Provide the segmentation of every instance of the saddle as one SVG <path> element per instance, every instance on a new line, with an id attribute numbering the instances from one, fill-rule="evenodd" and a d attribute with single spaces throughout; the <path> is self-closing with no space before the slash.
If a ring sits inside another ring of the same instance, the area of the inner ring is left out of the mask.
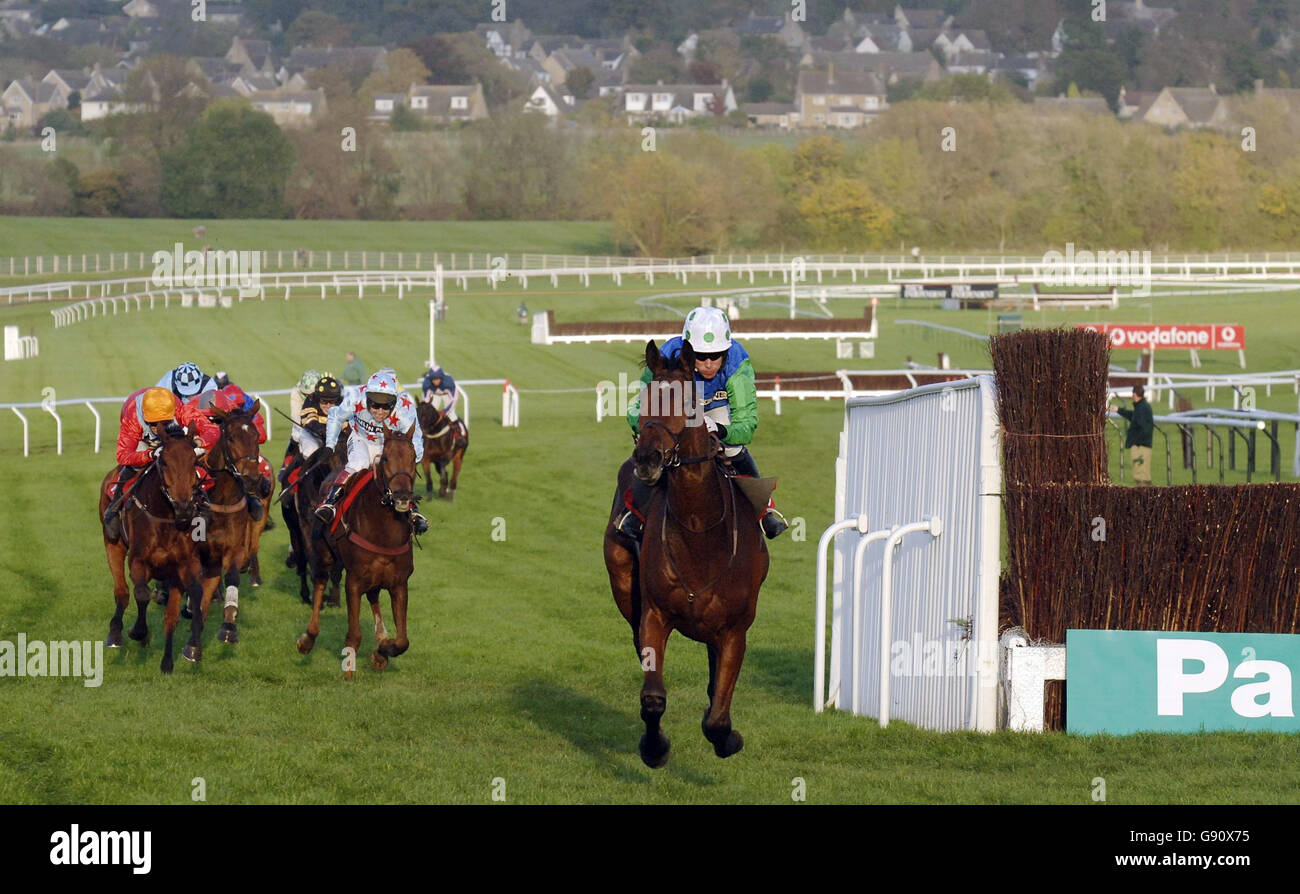
<path id="1" fill-rule="evenodd" d="M 756 519 L 760 519 L 771 505 L 771 496 L 777 486 L 778 478 L 759 478 L 737 475 L 731 467 L 719 461 L 718 466 L 722 469 L 728 480 L 732 482 L 754 509 Z M 625 490 L 623 498 L 625 506 L 644 522 L 645 518 L 642 506 L 637 506 L 635 500 L 635 489 L 629 485 Z"/>
<path id="2" fill-rule="evenodd" d="M 345 515 L 360 493 L 362 488 L 375 476 L 372 468 L 368 468 L 354 477 L 348 484 L 335 512 L 334 518 L 330 528 L 330 536 L 335 537 L 342 536 L 339 532 L 339 528 Z"/>

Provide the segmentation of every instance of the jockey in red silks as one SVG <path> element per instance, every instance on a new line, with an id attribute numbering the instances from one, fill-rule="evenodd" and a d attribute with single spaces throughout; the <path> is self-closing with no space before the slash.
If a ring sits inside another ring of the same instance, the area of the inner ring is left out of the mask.
<path id="1" fill-rule="evenodd" d="M 120 509 L 125 484 L 153 461 L 161 451 L 161 437 L 167 426 L 174 423 L 183 426 L 196 443 L 196 452 L 210 450 L 220 435 L 219 430 L 198 409 L 182 403 L 170 390 L 156 386 L 138 390 L 127 398 L 121 410 L 119 435 L 116 446 L 116 459 L 121 468 L 118 478 L 110 490 L 111 501 L 105 513 L 104 520 L 107 535 L 114 540 L 120 537 Z"/>

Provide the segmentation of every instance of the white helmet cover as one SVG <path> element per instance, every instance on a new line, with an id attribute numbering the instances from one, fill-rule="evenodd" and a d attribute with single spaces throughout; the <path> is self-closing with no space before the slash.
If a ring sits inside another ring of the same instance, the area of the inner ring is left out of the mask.
<path id="1" fill-rule="evenodd" d="M 715 353 L 728 350 L 731 345 L 729 319 L 720 308 L 701 306 L 694 309 L 687 315 L 682 334 L 683 341 L 689 343 L 694 351 L 702 353 Z"/>
<path id="2" fill-rule="evenodd" d="M 367 394 L 387 394 L 396 397 L 398 393 L 396 377 L 391 370 L 385 368 L 378 371 L 369 378 L 365 389 Z"/>
<path id="3" fill-rule="evenodd" d="M 173 374 L 174 390 L 183 397 L 188 398 L 194 396 L 200 391 L 204 377 L 199 367 L 190 361 L 177 366 Z"/>

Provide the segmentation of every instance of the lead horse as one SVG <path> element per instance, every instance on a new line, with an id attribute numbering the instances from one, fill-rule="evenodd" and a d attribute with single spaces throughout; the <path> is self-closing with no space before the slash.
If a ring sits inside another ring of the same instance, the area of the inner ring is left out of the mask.
<path id="1" fill-rule="evenodd" d="M 373 468 L 373 477 L 359 486 L 356 496 L 346 495 L 339 510 L 341 532 L 330 540 L 340 557 L 346 571 L 345 586 L 348 614 L 348 629 L 343 652 L 354 660 L 361 642 L 360 621 L 360 598 L 364 591 L 373 608 L 377 644 L 370 660 L 377 669 L 385 669 L 390 658 L 403 654 L 410 647 L 406 632 L 407 586 L 413 569 L 412 528 L 408 512 L 415 507 L 414 483 L 416 471 L 414 446 L 410 437 L 400 432 L 385 433 L 382 454 Z M 313 611 L 307 630 L 298 640 L 298 651 L 304 655 L 311 651 L 319 634 L 323 586 L 317 586 L 313 595 Z M 388 589 L 397 636 L 390 638 L 383 626 L 378 603 L 379 592 Z M 353 669 L 345 663 L 345 679 L 352 679 Z"/>
<path id="2" fill-rule="evenodd" d="M 768 571 L 769 557 L 750 504 L 716 461 L 721 445 L 708 431 L 692 399 L 695 359 L 690 344 L 683 344 L 678 364 L 670 365 L 652 340 L 646 346 L 645 363 L 654 375 L 643 401 L 634 455 L 620 469 L 618 486 L 604 536 L 604 555 L 614 600 L 633 630 L 633 641 L 644 675 L 640 706 L 646 731 L 638 746 L 644 764 L 658 769 L 667 763 L 671 742 L 660 728 L 667 701 L 663 678 L 666 642 L 673 629 L 707 646 L 709 667 L 708 704 L 702 722 L 703 732 L 719 757 L 728 757 L 743 748 L 743 736 L 731 727 L 730 706 L 746 648 L 746 634 L 755 617 L 758 593 Z M 666 486 L 657 488 L 646 510 L 643 541 L 639 548 L 616 529 L 616 520 L 624 509 L 623 495 L 633 475 L 651 486 L 666 478 Z"/>
<path id="3" fill-rule="evenodd" d="M 104 531 L 105 554 L 113 577 L 116 607 L 105 644 L 112 649 L 122 647 L 122 618 L 128 602 L 127 565 L 137 607 L 137 618 L 128 635 L 144 646 L 149 637 L 146 615 L 150 598 L 149 583 L 152 578 L 163 583 L 168 592 L 164 617 L 165 648 L 161 664 L 162 673 L 173 672 L 173 635 L 179 620 L 183 588 L 191 610 L 191 640 L 186 650 L 197 645 L 202 629 L 202 614 L 199 610 L 202 566 L 193 534 L 198 516 L 195 444 L 176 427 L 162 437 L 162 448 L 157 458 L 141 472 L 121 513 L 121 536 L 111 540 Z M 117 466 L 102 481 L 99 507 L 101 519 L 109 501 L 108 486 L 118 476 Z"/>

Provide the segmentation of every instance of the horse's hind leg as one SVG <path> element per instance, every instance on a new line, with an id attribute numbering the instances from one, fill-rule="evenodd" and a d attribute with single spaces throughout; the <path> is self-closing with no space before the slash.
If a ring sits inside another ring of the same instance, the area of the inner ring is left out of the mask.
<path id="1" fill-rule="evenodd" d="M 661 719 L 666 709 L 666 691 L 663 684 L 663 664 L 667 639 L 671 629 L 655 610 L 651 609 L 641 619 L 639 639 L 641 650 L 644 679 L 641 695 L 641 715 L 646 730 L 639 744 L 640 755 L 644 763 L 651 768 L 661 768 L 667 763 L 670 747 L 669 739 L 660 728 Z"/>
<path id="2" fill-rule="evenodd" d="M 318 578 L 313 574 L 312 614 L 307 629 L 299 638 L 297 642 L 298 651 L 304 655 L 310 653 L 313 648 L 320 629 L 320 613 L 326 585 L 326 578 L 323 574 Z"/>
<path id="3" fill-rule="evenodd" d="M 742 630 L 727 630 L 720 638 L 716 663 L 717 671 L 711 674 L 711 678 L 716 677 L 711 704 L 703 719 L 702 728 L 705 736 L 713 745 L 717 756 L 725 758 L 741 750 L 743 743 L 743 737 L 731 728 L 730 707 L 734 688 L 738 678 L 746 646 L 746 633 Z M 711 660 L 714 654 L 710 648 Z"/>
<path id="4" fill-rule="evenodd" d="M 345 586 L 348 615 L 348 628 L 345 640 L 344 652 L 345 656 L 350 650 L 353 667 L 361 638 L 361 634 L 359 621 L 360 613 L 361 587 L 354 575 L 350 570 Z M 353 670 L 349 669 L 344 672 L 344 680 L 351 680 L 354 674 Z"/>
<path id="5" fill-rule="evenodd" d="M 373 616 L 375 636 L 376 642 L 379 643 L 388 638 L 388 633 L 383 621 L 381 607 L 379 603 L 379 599 L 382 587 L 375 587 L 366 592 L 366 598 L 370 604 Z"/>
<path id="6" fill-rule="evenodd" d="M 203 576 L 188 589 L 187 600 L 190 612 L 191 637 L 182 650 L 182 657 L 192 662 L 199 662 L 202 657 L 201 639 L 208 610 L 218 585 L 222 579 L 221 569 L 219 565 L 213 577 Z M 209 569 L 204 569 L 204 575 L 209 573 Z"/>
<path id="7" fill-rule="evenodd" d="M 449 490 L 448 499 L 453 501 L 458 484 L 458 476 L 463 462 L 464 450 L 459 450 L 454 456 L 452 463 L 452 473 Z"/>
<path id="8" fill-rule="evenodd" d="M 426 483 L 426 495 L 431 494 L 433 490 L 431 472 L 431 461 L 427 441 L 422 461 L 423 472 Z"/>

